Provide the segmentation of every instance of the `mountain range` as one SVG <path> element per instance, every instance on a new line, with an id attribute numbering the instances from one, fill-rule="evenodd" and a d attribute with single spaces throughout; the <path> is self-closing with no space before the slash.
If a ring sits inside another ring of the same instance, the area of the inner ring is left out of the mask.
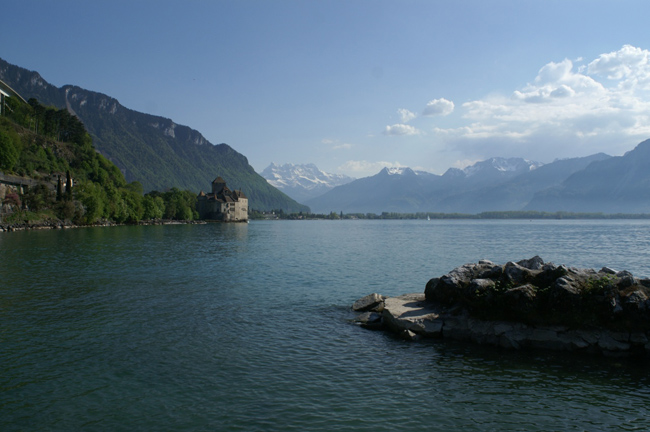
<path id="1" fill-rule="evenodd" d="M 574 173 L 560 184 L 537 192 L 524 209 L 532 210 L 586 212 L 621 213 L 633 214 L 640 213 L 650 213 L 650 143 L 650 139 L 642 142 L 633 149 L 621 156 L 595 161 L 583 169 Z"/>
<path id="2" fill-rule="evenodd" d="M 299 202 L 303 202 L 322 195 L 333 188 L 350 182 L 356 179 L 345 175 L 328 173 L 321 171 L 315 164 L 306 164 L 298 165 L 287 163 L 280 165 L 272 163 L 260 173 L 271 185 L 281 190 L 289 196 Z"/>
<path id="3" fill-rule="evenodd" d="M 226 144 L 213 145 L 195 129 L 174 123 L 171 119 L 138 112 L 125 107 L 112 97 L 71 85 L 57 87 L 48 83 L 36 72 L 12 65 L 0 58 L 0 78 L 25 98 L 34 98 L 44 104 L 66 109 L 80 119 L 92 137 L 95 148 L 124 172 L 127 181 L 139 181 L 145 191 L 162 190 L 174 187 L 196 191 L 209 189 L 211 180 L 218 176 L 224 177 L 231 189 L 242 189 L 249 198 L 250 208 L 260 210 L 281 209 L 286 212 L 308 212 L 310 207 L 314 213 L 344 212 L 349 213 L 416 212 L 469 213 L 527 210 L 555 212 L 650 213 L 650 140 L 646 140 L 623 156 L 612 157 L 601 153 L 585 157 L 560 160 L 545 164 L 518 158 L 492 158 L 462 169 L 451 168 L 441 175 L 404 168 L 386 168 L 373 176 L 355 180 L 349 177 L 324 173 L 314 165 L 270 165 L 260 176 L 249 164 L 247 158 Z"/>
<path id="4" fill-rule="evenodd" d="M 557 160 L 551 163 L 544 164 L 519 158 L 492 158 L 462 169 L 450 168 L 442 176 L 406 168 L 385 168 L 376 175 L 356 180 L 334 188 L 322 195 L 304 202 L 316 213 L 342 212 L 349 213 L 380 213 L 385 212 L 408 213 L 426 212 L 474 214 L 491 211 L 516 211 L 520 210 L 619 213 L 650 213 L 650 170 L 644 167 L 650 166 L 650 140 L 646 140 L 623 156 L 613 157 L 600 153 L 585 157 Z"/>
<path id="5" fill-rule="evenodd" d="M 197 131 L 186 126 L 176 124 L 170 119 L 138 112 L 125 107 L 112 97 L 71 85 L 56 87 L 44 80 L 39 73 L 16 66 L 0 59 L 0 78 L 26 99 L 34 98 L 43 104 L 66 109 L 81 120 L 91 136 L 96 149 L 116 165 L 124 174 L 127 181 L 139 181 L 145 191 L 164 190 L 173 187 L 194 191 L 209 190 L 212 180 L 218 176 L 224 178 L 231 189 L 241 189 L 248 196 L 250 209 L 264 210 L 281 209 L 287 212 L 310 211 L 307 207 L 300 204 L 270 184 L 251 167 L 246 157 L 226 144 L 213 145 Z"/>

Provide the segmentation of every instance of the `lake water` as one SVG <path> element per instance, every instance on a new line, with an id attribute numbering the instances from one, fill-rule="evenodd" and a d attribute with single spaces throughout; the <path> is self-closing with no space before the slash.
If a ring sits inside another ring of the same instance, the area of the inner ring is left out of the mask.
<path id="1" fill-rule="evenodd" d="M 423 291 L 427 281 L 463 264 L 485 258 L 500 263 L 540 255 L 545 261 L 582 267 L 628 269 L 637 276 L 650 276 L 650 222 L 646 221 L 254 221 L 250 223 L 106 228 L 0 233 L 0 431 L 37 431 L 230 431 L 609 430 L 650 430 L 650 370 L 647 360 L 625 360 L 547 352 L 516 352 L 449 341 L 404 342 L 384 333 L 367 331 L 350 323 L 352 302 L 375 291 L 389 296 Z"/>

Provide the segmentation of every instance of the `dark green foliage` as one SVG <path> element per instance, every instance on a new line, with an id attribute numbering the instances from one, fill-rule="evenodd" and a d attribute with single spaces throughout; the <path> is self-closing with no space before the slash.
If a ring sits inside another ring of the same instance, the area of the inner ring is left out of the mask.
<path id="1" fill-rule="evenodd" d="M 66 173 L 66 187 L 65 200 L 67 201 L 71 201 L 72 199 L 72 182 L 71 175 L 69 170 L 67 170 Z"/>
<path id="2" fill-rule="evenodd" d="M 20 139 L 16 132 L 9 125 L 9 121 L 5 118 L 0 118 L 0 169 L 12 171 L 19 159 L 21 148 L 21 144 Z"/>
<path id="3" fill-rule="evenodd" d="M 110 161 L 94 150 L 90 137 L 83 129 L 83 125 L 74 117 L 63 111 L 44 107 L 32 98 L 28 104 L 16 105 L 10 116 L 0 118 L 0 138 L 4 147 L 0 148 L 5 162 L 2 167 L 9 174 L 17 174 L 41 180 L 39 184 L 29 188 L 21 199 L 27 210 L 20 211 L 21 198 L 17 196 L 12 202 L 15 214 L 10 219 L 18 221 L 32 221 L 55 218 L 70 220 L 80 224 L 91 224 L 101 220 L 109 220 L 121 223 L 134 223 L 144 219 L 163 218 L 190 220 L 196 219 L 196 193 L 175 188 L 168 192 L 151 194 L 143 198 L 143 185 L 138 182 L 127 183 L 121 171 Z M 19 152 L 15 155 L 6 150 L 10 147 Z M 65 188 L 62 184 L 65 175 Z"/>
<path id="4" fill-rule="evenodd" d="M 152 219 L 162 219 L 164 215 L 165 209 L 165 204 L 163 198 L 160 196 L 153 196 L 148 194 L 143 197 L 143 207 L 144 211 L 143 215 L 143 219 L 149 220 Z"/>
<path id="5" fill-rule="evenodd" d="M 55 203 L 55 196 L 54 191 L 45 184 L 41 183 L 34 187 L 29 188 L 23 197 L 23 201 L 28 209 L 34 212 L 39 212 L 53 207 Z"/>
<path id="6" fill-rule="evenodd" d="M 63 200 L 63 193 L 61 177 L 60 174 L 57 179 L 56 199 L 57 202 L 59 202 Z"/>
<path id="7" fill-rule="evenodd" d="M 171 187 L 190 190 L 196 193 L 210 188 L 211 181 L 218 176 L 224 177 L 231 189 L 242 190 L 249 199 L 249 208 L 263 210 L 281 208 L 287 212 L 308 212 L 309 208 L 298 203 L 271 185 L 250 166 L 246 157 L 225 144 L 213 145 L 198 132 L 186 126 L 176 125 L 169 119 L 137 112 L 121 106 L 118 101 L 108 96 L 73 86 L 58 88 L 47 83 L 36 73 L 10 64 L 0 59 L 0 78 L 24 97 L 37 99 L 43 103 L 61 108 L 69 107 L 83 123 L 92 137 L 96 149 L 119 168 L 125 176 L 126 181 L 140 181 L 145 191 L 165 190 Z M 75 129 L 53 127 L 51 123 L 45 128 L 39 120 L 38 131 L 51 134 L 62 130 L 74 135 Z M 23 113 L 17 113 L 16 117 L 29 118 Z M 35 121 L 31 128 L 36 128 Z"/>
<path id="8" fill-rule="evenodd" d="M 198 219 L 198 214 L 196 211 L 196 195 L 190 191 L 186 190 L 182 191 L 177 188 L 173 188 L 166 192 L 162 193 L 155 191 L 150 193 L 145 196 L 148 200 L 148 207 L 147 211 L 157 214 L 162 213 L 162 217 L 166 219 L 189 220 L 193 220 Z"/>

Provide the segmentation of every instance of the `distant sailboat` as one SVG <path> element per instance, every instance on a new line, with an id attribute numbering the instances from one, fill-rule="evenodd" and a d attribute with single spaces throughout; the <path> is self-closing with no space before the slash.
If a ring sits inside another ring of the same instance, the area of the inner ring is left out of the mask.
<path id="1" fill-rule="evenodd" d="M 431 216 L 427 215 L 427 220 L 430 221 L 430 217 Z"/>

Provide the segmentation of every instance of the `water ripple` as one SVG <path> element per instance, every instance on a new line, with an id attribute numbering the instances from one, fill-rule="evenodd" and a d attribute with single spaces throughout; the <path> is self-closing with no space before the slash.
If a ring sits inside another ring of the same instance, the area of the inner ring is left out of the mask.
<path id="1" fill-rule="evenodd" d="M 445 341 L 411 344 L 382 333 L 369 332 L 349 323 L 351 302 L 372 291 L 392 295 L 422 290 L 427 280 L 465 262 L 487 257 L 499 262 L 540 254 L 545 260 L 591 267 L 608 265 L 650 275 L 650 223 L 635 221 L 498 221 L 443 221 L 435 223 L 360 221 L 355 222 L 255 223 L 244 225 L 141 227 L 8 234 L 0 237 L 0 430 L 231 430 L 235 431 L 304 430 L 380 431 L 407 430 L 642 430 L 650 428 L 650 376 L 644 363 L 600 358 L 577 358 L 560 353 L 510 352 Z"/>

